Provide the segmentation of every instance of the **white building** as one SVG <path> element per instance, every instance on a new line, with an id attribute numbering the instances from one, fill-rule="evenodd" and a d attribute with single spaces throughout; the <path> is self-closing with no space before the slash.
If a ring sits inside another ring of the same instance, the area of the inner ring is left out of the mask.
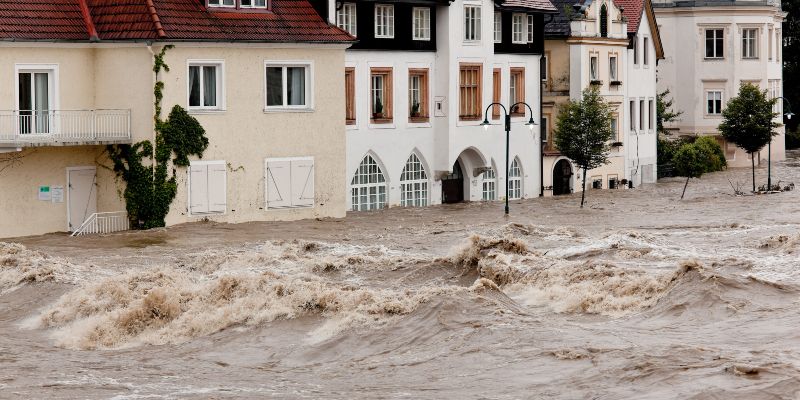
<path id="1" fill-rule="evenodd" d="M 750 158 L 745 152 L 724 141 L 719 135 L 717 128 L 722 121 L 722 112 L 728 100 L 737 95 L 741 83 L 754 83 L 773 97 L 782 96 L 782 46 L 781 25 L 785 17 L 779 1 L 769 0 L 687 1 L 655 0 L 655 9 L 662 32 L 665 49 L 668 56 L 659 66 L 659 90 L 669 89 L 674 97 L 674 107 L 683 112 L 680 120 L 667 127 L 682 135 L 715 135 L 725 151 L 729 166 L 750 166 Z M 784 131 L 781 127 L 771 146 L 773 161 L 785 158 Z M 768 158 L 765 148 L 757 156 L 757 163 Z M 780 100 L 776 112 L 783 113 Z"/>
<path id="2" fill-rule="evenodd" d="M 505 195 L 505 176 L 509 173 L 510 200 L 538 196 L 541 185 L 539 178 L 539 125 L 530 130 L 525 124 L 531 117 L 539 123 L 540 61 L 543 48 L 543 15 L 556 10 L 548 0 L 475 0 L 439 1 L 417 0 L 386 3 L 367 1 L 327 3 L 331 20 L 355 36 L 359 42 L 346 51 L 347 183 L 350 187 L 349 206 L 351 210 L 369 210 L 392 206 L 421 206 L 443 203 L 504 199 Z M 488 117 L 493 124 L 487 132 L 481 125 L 486 108 L 494 101 L 506 106 L 519 101 L 527 102 L 532 110 L 521 106 L 512 113 L 509 171 L 506 170 L 506 140 L 499 108 L 490 110 Z"/>

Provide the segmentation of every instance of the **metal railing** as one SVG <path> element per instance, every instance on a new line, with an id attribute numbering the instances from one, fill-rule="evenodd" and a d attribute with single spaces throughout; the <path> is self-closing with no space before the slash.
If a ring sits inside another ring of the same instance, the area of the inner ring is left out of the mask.
<path id="1" fill-rule="evenodd" d="M 127 212 L 123 211 L 119 211 L 115 212 L 110 212 L 94 213 L 76 230 L 72 233 L 72 237 L 91 234 L 103 234 L 122 231 L 129 230 L 130 228 Z"/>
<path id="2" fill-rule="evenodd" d="M 65 142 L 69 143 L 130 141 L 131 135 L 131 110 L 113 109 L 106 110 L 8 110 L 0 111 L 0 142 L 19 144 L 40 143 L 54 143 Z"/>

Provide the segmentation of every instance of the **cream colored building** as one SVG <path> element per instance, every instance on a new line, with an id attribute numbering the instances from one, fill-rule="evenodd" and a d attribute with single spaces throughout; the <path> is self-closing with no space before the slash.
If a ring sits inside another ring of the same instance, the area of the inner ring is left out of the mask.
<path id="1" fill-rule="evenodd" d="M 582 172 L 567 159 L 560 154 L 554 144 L 553 132 L 556 125 L 559 106 L 570 99 L 579 99 L 583 90 L 590 87 L 597 87 L 604 98 L 615 109 L 612 125 L 615 135 L 612 139 L 609 163 L 601 167 L 587 171 L 587 188 L 618 188 L 655 182 L 657 170 L 656 153 L 656 62 L 663 57 L 659 32 L 649 0 L 585 1 L 575 2 L 558 0 L 553 2 L 560 12 L 546 27 L 545 51 L 547 67 L 544 79 L 543 122 L 546 131 L 544 144 L 544 195 L 567 194 L 581 190 Z"/>
<path id="2" fill-rule="evenodd" d="M 683 112 L 679 120 L 666 127 L 681 135 L 714 135 L 723 147 L 729 166 L 751 166 L 750 157 L 742 150 L 722 139 L 717 129 L 722 120 L 722 112 L 728 100 L 737 95 L 741 83 L 752 83 L 767 91 L 770 97 L 780 97 L 783 91 L 782 70 L 782 40 L 781 27 L 785 17 L 779 1 L 736 0 L 721 2 L 654 0 L 655 9 L 661 29 L 667 57 L 659 66 L 659 90 L 669 89 L 674 99 L 674 108 Z M 771 146 L 773 160 L 785 159 L 784 127 L 781 127 Z M 766 148 L 757 154 L 756 165 L 767 160 Z M 782 114 L 782 104 L 779 100 L 776 112 Z"/>
<path id="3" fill-rule="evenodd" d="M 201 160 L 193 157 L 190 168 L 173 167 L 179 189 L 165 221 L 168 225 L 203 220 L 234 222 L 344 216 L 346 209 L 345 160 L 344 96 L 341 69 L 344 65 L 344 49 L 351 44 L 352 37 L 323 21 L 306 0 L 272 4 L 237 0 L 232 8 L 194 2 L 184 10 L 166 12 L 169 1 L 153 0 L 155 13 L 124 1 L 115 7 L 90 5 L 80 0 L 80 11 L 59 4 L 3 11 L 0 48 L 0 72 L 10 84 L 0 86 L 0 113 L 0 237 L 7 237 L 76 230 L 95 213 L 124 212 L 124 182 L 116 177 L 106 153 L 106 145 L 153 140 L 153 88 L 158 78 L 164 82 L 163 119 L 175 104 L 187 109 L 205 128 L 210 143 Z M 167 43 L 176 46 L 166 53 L 165 61 L 171 69 L 156 76 L 153 72 L 154 57 Z M 127 19 L 120 18 L 119 7 L 129 7 Z M 132 18 L 139 18 L 139 24 L 125 24 Z M 60 24 L 59 34 L 48 28 Z M 31 25 L 30 15 L 41 15 Z M 302 21 L 294 14 L 300 7 Z"/>

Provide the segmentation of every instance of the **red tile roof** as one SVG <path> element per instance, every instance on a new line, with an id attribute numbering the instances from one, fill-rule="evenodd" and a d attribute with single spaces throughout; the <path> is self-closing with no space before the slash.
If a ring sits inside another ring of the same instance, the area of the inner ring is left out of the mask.
<path id="1" fill-rule="evenodd" d="M 239 12 L 207 10 L 202 0 L 0 0 L 0 39 L 31 40 L 56 40 L 77 41 L 90 40 L 92 25 L 96 30 L 100 40 L 222 41 L 291 42 L 349 42 L 355 40 L 339 28 L 330 25 L 318 15 L 307 0 L 271 0 L 271 12 Z M 88 6 L 89 18 L 84 19 L 80 9 L 83 2 Z"/>
<path id="2" fill-rule="evenodd" d="M 613 0 L 616 5 L 623 8 L 623 14 L 627 19 L 628 33 L 634 33 L 638 32 L 639 27 L 643 13 L 644 0 Z"/>

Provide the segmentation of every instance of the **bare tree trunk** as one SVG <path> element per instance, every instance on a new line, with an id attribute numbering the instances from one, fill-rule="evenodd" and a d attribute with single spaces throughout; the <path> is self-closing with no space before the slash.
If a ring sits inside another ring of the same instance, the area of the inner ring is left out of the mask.
<path id="1" fill-rule="evenodd" d="M 685 192 L 689 182 L 690 178 L 691 177 L 687 177 L 683 190 L 681 198 L 681 201 L 684 198 Z"/>
<path id="2" fill-rule="evenodd" d="M 754 192 L 756 191 L 755 180 L 755 168 L 754 161 L 755 153 L 751 153 L 752 174 L 752 191 Z"/>
<path id="3" fill-rule="evenodd" d="M 585 167 L 583 170 L 583 176 L 582 181 L 583 179 L 583 184 L 581 202 L 580 208 L 583 208 L 584 204 L 585 195 L 586 189 L 586 178 L 587 170 Z"/>

